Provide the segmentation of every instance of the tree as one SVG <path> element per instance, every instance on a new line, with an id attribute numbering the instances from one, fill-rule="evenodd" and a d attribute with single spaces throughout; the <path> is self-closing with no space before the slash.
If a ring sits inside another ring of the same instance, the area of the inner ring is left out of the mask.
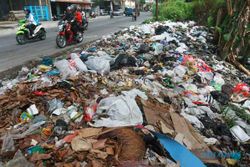
<path id="1" fill-rule="evenodd" d="M 140 2 L 139 0 L 140 4 L 145 4 L 145 0 L 140 0 Z"/>

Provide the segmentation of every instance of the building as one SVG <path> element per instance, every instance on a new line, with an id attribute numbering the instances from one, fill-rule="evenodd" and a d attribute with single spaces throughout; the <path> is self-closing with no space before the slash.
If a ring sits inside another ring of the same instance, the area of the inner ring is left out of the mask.
<path id="1" fill-rule="evenodd" d="M 7 19 L 7 17 L 9 13 L 9 11 L 16 10 L 23 10 L 25 6 L 40 6 L 47 7 L 48 10 L 50 7 L 50 0 L 0 0 L 0 19 Z M 49 10 L 48 11 L 49 13 Z"/>
<path id="2" fill-rule="evenodd" d="M 51 7 L 52 15 L 55 16 L 53 15 L 59 16 L 63 15 L 63 14 L 65 11 L 67 7 L 68 6 L 72 4 L 77 4 L 81 6 L 86 10 L 92 9 L 91 8 L 92 3 L 91 0 L 51 0 Z"/>
<path id="3" fill-rule="evenodd" d="M 26 7 L 28 6 L 28 8 L 32 10 L 32 13 L 39 16 L 39 20 L 50 20 L 52 15 L 55 16 L 53 15 L 59 16 L 63 14 L 67 7 L 68 6 L 72 4 L 77 4 L 81 5 L 84 9 L 91 9 L 92 4 L 91 0 L 0 0 L 0 19 L 2 20 L 6 20 L 10 11 L 15 10 L 22 10 Z M 43 17 L 43 15 L 45 16 L 47 17 Z"/>

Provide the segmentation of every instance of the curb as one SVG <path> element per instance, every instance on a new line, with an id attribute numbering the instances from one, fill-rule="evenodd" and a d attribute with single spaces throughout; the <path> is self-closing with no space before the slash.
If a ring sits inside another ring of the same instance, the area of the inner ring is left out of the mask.
<path id="1" fill-rule="evenodd" d="M 0 73 L 0 80 L 7 80 L 16 78 L 19 72 L 24 66 L 29 68 L 29 69 L 33 68 L 33 67 L 38 65 L 43 57 L 47 57 L 56 58 L 61 57 L 70 53 L 76 48 L 80 48 L 82 49 L 95 41 L 99 39 L 99 38 L 87 42 L 83 44 L 79 44 L 70 46 L 69 45 L 67 49 L 54 53 L 49 56 L 41 56 L 31 60 L 27 61 L 21 65 L 16 66 L 1 72 Z"/>

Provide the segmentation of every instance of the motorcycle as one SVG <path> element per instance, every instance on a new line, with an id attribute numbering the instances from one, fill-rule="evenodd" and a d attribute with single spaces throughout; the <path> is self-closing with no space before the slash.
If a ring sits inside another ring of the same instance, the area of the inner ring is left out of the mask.
<path id="1" fill-rule="evenodd" d="M 132 21 L 136 21 L 137 19 L 137 14 L 134 12 L 133 11 L 132 17 Z"/>
<path id="2" fill-rule="evenodd" d="M 40 39 L 41 40 L 45 40 L 46 38 L 46 32 L 44 27 L 39 23 L 36 27 L 34 31 L 34 35 L 32 36 L 30 33 L 29 29 L 27 28 L 26 27 L 26 23 L 25 25 L 26 21 L 24 20 L 19 20 L 19 27 L 17 32 L 16 33 L 16 40 L 18 44 L 22 45 L 29 41 L 34 40 Z"/>
<path id="3" fill-rule="evenodd" d="M 90 17 L 92 18 L 96 18 L 96 13 L 93 11 L 90 12 Z"/>
<path id="4" fill-rule="evenodd" d="M 62 48 L 66 47 L 67 44 L 72 44 L 74 42 L 81 43 L 83 40 L 83 31 L 79 31 L 75 34 L 74 35 L 73 33 L 71 24 L 67 21 L 60 21 L 58 25 L 58 27 L 59 31 L 57 36 L 56 38 L 56 42 L 58 47 Z M 71 37 L 72 35 L 73 34 L 73 38 Z M 73 22 L 72 20 L 71 23 Z"/>

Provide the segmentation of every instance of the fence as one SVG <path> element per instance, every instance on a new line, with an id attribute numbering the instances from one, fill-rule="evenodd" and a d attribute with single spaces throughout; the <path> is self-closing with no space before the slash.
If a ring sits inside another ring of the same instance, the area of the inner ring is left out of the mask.
<path id="1" fill-rule="evenodd" d="M 28 9 L 31 11 L 31 12 L 35 17 L 38 21 L 47 21 L 51 20 L 51 19 L 49 11 L 48 6 L 26 6 L 23 8 Z"/>

